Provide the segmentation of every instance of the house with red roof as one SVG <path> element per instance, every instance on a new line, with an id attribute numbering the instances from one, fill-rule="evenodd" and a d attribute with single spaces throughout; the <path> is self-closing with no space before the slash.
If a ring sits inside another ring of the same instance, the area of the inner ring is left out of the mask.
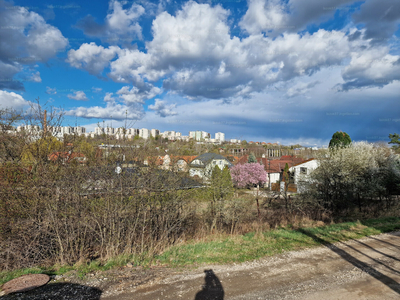
<path id="1" fill-rule="evenodd" d="M 51 153 L 48 157 L 48 160 L 54 162 L 60 161 L 63 164 L 67 163 L 71 163 L 72 161 L 76 161 L 79 163 L 86 163 L 86 158 L 84 154 L 82 153 L 77 152 L 73 152 L 69 151 L 70 152 L 55 152 Z"/>
<path id="2" fill-rule="evenodd" d="M 313 158 L 312 158 L 299 163 L 294 165 L 289 168 L 289 172 L 292 174 L 294 182 L 297 186 L 298 187 L 298 191 L 300 192 L 304 190 L 304 188 L 303 184 L 309 180 L 308 177 L 312 171 L 316 169 L 318 167 L 318 163 L 317 159 Z"/>
<path id="3" fill-rule="evenodd" d="M 152 165 L 158 167 L 162 169 L 169 170 L 182 171 L 184 172 L 189 170 L 189 166 L 190 162 L 196 158 L 198 156 L 178 156 L 170 155 L 166 154 L 165 156 L 158 156 L 148 157 L 144 160 L 144 164 L 147 165 Z"/>
<path id="4" fill-rule="evenodd" d="M 270 188 L 272 184 L 283 180 L 283 171 L 287 163 L 290 171 L 290 169 L 293 166 L 298 165 L 304 161 L 302 158 L 288 155 L 289 156 L 283 156 L 279 159 L 269 159 L 264 157 L 260 157 L 256 158 L 258 162 L 263 165 L 265 170 L 268 174 L 268 185 Z M 239 158 L 238 163 L 243 164 L 248 162 L 248 155 L 245 155 Z"/>

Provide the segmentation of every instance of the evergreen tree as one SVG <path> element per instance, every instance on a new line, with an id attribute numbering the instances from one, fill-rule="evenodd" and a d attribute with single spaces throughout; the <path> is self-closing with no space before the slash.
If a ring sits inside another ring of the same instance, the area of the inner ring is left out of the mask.
<path id="1" fill-rule="evenodd" d="M 211 226 L 211 230 L 216 226 L 218 218 L 222 218 L 224 208 L 226 199 L 233 194 L 233 184 L 231 178 L 229 169 L 226 165 L 222 171 L 218 166 L 215 166 L 211 175 L 211 180 L 209 188 L 210 198 L 210 209 L 212 220 Z"/>
<path id="2" fill-rule="evenodd" d="M 211 182 L 210 187 L 212 198 L 215 201 L 223 199 L 225 199 L 233 193 L 233 185 L 229 169 L 226 165 L 222 171 L 218 166 L 215 166 L 212 173 L 211 178 Z"/>
<path id="3" fill-rule="evenodd" d="M 395 144 L 392 148 L 397 151 L 400 150 L 400 147 L 399 134 L 395 133 L 393 134 L 389 134 L 389 137 L 391 141 L 387 143 L 391 144 Z"/>
<path id="4" fill-rule="evenodd" d="M 283 177 L 284 181 L 288 184 L 289 180 L 289 170 L 288 163 L 286 163 L 284 169 L 283 173 Z"/>
<path id="5" fill-rule="evenodd" d="M 336 132 L 335 132 L 332 137 L 329 144 L 329 148 L 333 149 L 338 148 L 343 148 L 349 146 L 351 143 L 352 142 L 350 137 L 347 133 L 340 131 Z"/>
<path id="6" fill-rule="evenodd" d="M 248 163 L 256 163 L 257 161 L 257 160 L 254 154 L 252 153 L 251 153 L 248 158 Z"/>
<path id="7" fill-rule="evenodd" d="M 224 198 L 228 197 L 232 195 L 234 190 L 233 185 L 233 184 L 229 168 L 225 164 L 225 166 L 221 173 L 222 180 L 221 185 L 223 188 L 223 194 Z"/>

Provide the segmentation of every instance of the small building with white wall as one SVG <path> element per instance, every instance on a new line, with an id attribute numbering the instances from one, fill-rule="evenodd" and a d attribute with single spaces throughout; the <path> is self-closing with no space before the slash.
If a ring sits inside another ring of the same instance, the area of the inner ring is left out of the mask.
<path id="1" fill-rule="evenodd" d="M 304 183 L 309 181 L 309 176 L 313 170 L 315 170 L 318 166 L 318 160 L 314 158 L 305 161 L 301 163 L 294 165 L 293 166 L 289 168 L 289 172 L 291 173 L 293 177 L 293 181 L 297 186 L 298 193 L 304 191 Z"/>
<path id="2" fill-rule="evenodd" d="M 210 178 L 216 165 L 222 170 L 225 166 L 232 167 L 233 165 L 227 158 L 219 154 L 211 153 L 205 153 L 195 158 L 190 164 L 189 175 L 193 177 L 197 175 L 198 177 L 208 179 Z"/>

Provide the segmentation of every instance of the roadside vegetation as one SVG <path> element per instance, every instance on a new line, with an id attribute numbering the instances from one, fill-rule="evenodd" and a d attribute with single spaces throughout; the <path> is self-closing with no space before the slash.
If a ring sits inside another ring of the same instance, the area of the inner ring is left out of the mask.
<path id="1" fill-rule="evenodd" d="M 97 147 L 99 140 L 70 136 L 59 142 L 51 134 L 51 128 L 60 124 L 60 115 L 52 111 L 44 123 L 44 114 L 40 106 L 35 106 L 28 121 L 25 115 L 12 111 L 0 110 L 0 284 L 17 276 L 27 273 L 61 274 L 72 271 L 81 277 L 88 273 L 131 264 L 135 266 L 195 266 L 200 264 L 241 262 L 276 254 L 400 229 L 399 209 L 400 177 L 399 159 L 387 147 L 362 143 L 336 143 L 335 147 L 319 154 L 320 167 L 303 181 L 305 193 L 290 195 L 287 190 L 273 192 L 260 188 L 266 177 L 256 159 L 252 157 L 246 165 L 234 168 L 234 173 L 216 166 L 209 181 L 190 183 L 197 188 L 188 188 L 188 174 L 159 169 L 151 160 L 146 166 L 142 163 L 145 158 L 158 154 L 163 141 L 159 140 L 144 141 L 136 140 L 139 144 L 134 146 L 120 141 L 124 147 L 101 151 Z M 10 132 L 10 126 L 22 122 L 50 129 L 35 135 L 28 132 Z M 177 144 L 170 148 L 177 153 L 192 154 L 218 149 L 188 148 L 181 153 Z M 116 166 L 124 160 L 132 162 L 132 166 L 117 174 Z M 71 154 L 78 151 L 86 156 L 85 162 L 72 158 Z M 282 177 L 288 181 L 287 166 Z"/>
<path id="2" fill-rule="evenodd" d="M 115 268 L 124 267 L 127 263 L 131 263 L 133 267 L 142 267 L 149 268 L 153 266 L 160 266 L 177 268 L 184 267 L 196 267 L 208 264 L 229 264 L 250 261 L 279 254 L 288 251 L 305 249 L 313 247 L 331 244 L 394 231 L 400 229 L 400 217 L 384 217 L 384 218 L 372 219 L 361 221 L 324 225 L 320 222 L 311 222 L 306 228 L 301 224 L 291 224 L 285 227 L 264 231 L 250 232 L 240 235 L 218 234 L 209 235 L 200 239 L 190 240 L 168 248 L 161 254 L 153 257 L 132 255 L 121 255 L 103 262 L 96 260 L 86 264 L 79 263 L 69 266 L 56 265 L 52 266 L 27 268 L 0 272 L 0 285 L 14 278 L 27 274 L 44 273 L 50 275 L 72 274 L 83 279 L 87 274 L 105 271 Z"/>

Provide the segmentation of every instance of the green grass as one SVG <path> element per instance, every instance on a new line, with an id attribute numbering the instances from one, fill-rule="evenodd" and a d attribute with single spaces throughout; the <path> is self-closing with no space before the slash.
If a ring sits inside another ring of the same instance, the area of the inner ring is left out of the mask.
<path id="1" fill-rule="evenodd" d="M 268 256 L 272 256 L 287 251 L 303 249 L 373 235 L 392 231 L 400 229 L 400 217 L 387 217 L 385 218 L 335 224 L 318 227 L 298 228 L 300 229 L 282 228 L 258 233 L 252 232 L 242 235 L 209 236 L 206 241 L 190 241 L 184 244 L 173 246 L 160 255 L 152 259 L 144 254 L 140 257 L 131 255 L 122 255 L 102 263 L 96 260 L 86 264 L 79 264 L 72 266 L 56 266 L 49 268 L 32 268 L 20 270 L 0 272 L 0 285 L 23 274 L 42 273 L 53 275 L 63 274 L 73 271 L 80 279 L 90 272 L 103 271 L 126 265 L 130 261 L 135 266 L 150 266 L 156 263 L 171 267 L 178 267 L 197 266 L 207 264 L 226 264 L 253 260 Z"/>
<path id="2" fill-rule="evenodd" d="M 316 246 L 329 244 L 341 241 L 346 241 L 400 229 L 400 218 L 396 217 L 384 218 L 353 222 L 349 222 L 324 226 L 298 229 L 281 228 L 257 234 L 253 232 L 240 236 L 217 237 L 213 240 L 204 242 L 197 242 L 193 241 L 186 244 L 172 247 L 156 258 L 161 263 L 170 266 L 177 267 L 207 264 L 224 264 L 252 260 L 268 256 L 272 256 L 286 251 L 303 249 Z"/>

